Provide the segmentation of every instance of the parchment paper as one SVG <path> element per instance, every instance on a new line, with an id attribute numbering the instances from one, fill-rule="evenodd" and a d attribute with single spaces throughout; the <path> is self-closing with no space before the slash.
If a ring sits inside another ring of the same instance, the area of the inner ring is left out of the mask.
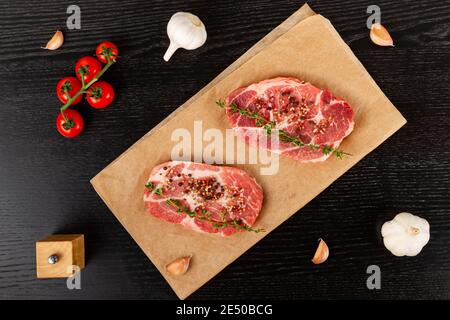
<path id="1" fill-rule="evenodd" d="M 259 42 L 209 84 L 92 179 L 91 183 L 110 209 L 162 274 L 181 300 L 187 297 L 316 196 L 340 176 L 407 122 L 386 97 L 338 34 L 328 20 L 314 13 L 306 4 Z M 198 233 L 157 219 L 147 213 L 143 200 L 143 189 L 151 169 L 161 162 L 170 160 L 170 153 L 174 144 L 171 140 L 172 131 L 178 128 L 193 129 L 194 120 L 203 120 L 203 129 L 218 128 L 223 131 L 230 127 L 223 111 L 215 106 L 217 98 L 225 98 L 229 92 L 238 87 L 276 76 L 294 76 L 307 81 L 321 88 L 327 88 L 336 95 L 345 98 L 355 110 L 355 129 L 340 147 L 353 155 L 340 160 L 333 157 L 322 163 L 310 164 L 301 164 L 291 159 L 280 157 L 279 172 L 272 176 L 260 175 L 259 165 L 238 165 L 254 176 L 264 189 L 263 208 L 255 226 L 265 228 L 268 232 L 257 234 L 246 232 L 226 238 L 214 235 Z M 166 273 L 165 265 L 175 259 L 189 254 L 193 255 L 191 266 L 185 275 L 177 277 Z"/>

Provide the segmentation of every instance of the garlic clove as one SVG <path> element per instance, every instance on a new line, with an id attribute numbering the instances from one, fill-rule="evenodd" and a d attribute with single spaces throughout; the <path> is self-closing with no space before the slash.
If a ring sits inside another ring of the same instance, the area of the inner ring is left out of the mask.
<path id="1" fill-rule="evenodd" d="M 63 33 L 61 31 L 57 30 L 50 40 L 47 43 L 45 47 L 40 47 L 43 49 L 51 50 L 55 50 L 59 48 L 63 45 L 64 39 Z"/>
<path id="2" fill-rule="evenodd" d="M 185 257 L 178 258 L 166 265 L 166 269 L 170 274 L 178 276 L 178 275 L 182 275 L 186 273 L 189 267 L 191 258 L 193 256 L 183 256 Z"/>
<path id="3" fill-rule="evenodd" d="M 328 259 L 329 255 L 329 249 L 326 243 L 323 239 L 319 239 L 319 243 L 312 261 L 315 264 L 320 264 L 324 262 Z"/>
<path id="4" fill-rule="evenodd" d="M 168 61 L 177 49 L 182 48 L 188 50 L 193 50 L 198 48 L 204 44 L 207 38 L 206 28 L 201 20 L 196 16 L 190 13 L 184 12 L 176 12 L 171 18 L 167 26 L 167 33 L 170 41 L 170 45 L 164 56 L 164 60 Z"/>
<path id="5" fill-rule="evenodd" d="M 393 41 L 389 33 L 385 27 L 378 23 L 374 23 L 371 27 L 370 34 L 371 41 L 380 46 L 394 46 Z"/>

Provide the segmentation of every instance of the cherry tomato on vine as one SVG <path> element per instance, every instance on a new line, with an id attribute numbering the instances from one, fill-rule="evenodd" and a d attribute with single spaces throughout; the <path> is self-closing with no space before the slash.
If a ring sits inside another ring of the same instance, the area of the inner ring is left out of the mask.
<path id="1" fill-rule="evenodd" d="M 69 97 L 67 96 L 73 97 L 81 88 L 81 84 L 80 82 L 77 78 L 70 76 L 62 79 L 58 81 L 56 88 L 57 97 L 63 104 L 67 103 Z M 72 103 L 72 104 L 76 104 L 80 102 L 82 98 L 82 95 L 79 95 Z"/>
<path id="2" fill-rule="evenodd" d="M 84 78 L 84 82 L 85 84 L 89 82 L 101 71 L 102 67 L 99 61 L 93 57 L 87 56 L 78 60 L 75 67 L 75 71 L 77 78 L 81 81 L 82 77 Z"/>
<path id="3" fill-rule="evenodd" d="M 107 57 L 109 56 L 111 60 L 115 62 L 118 56 L 118 50 L 117 46 L 113 43 L 108 41 L 104 41 L 106 42 L 102 42 L 97 46 L 96 51 L 96 55 L 98 60 L 105 64 L 108 62 Z"/>
<path id="4" fill-rule="evenodd" d="M 93 107 L 97 109 L 101 109 L 107 107 L 113 102 L 115 95 L 113 87 L 108 83 L 104 81 L 99 81 L 93 84 L 92 84 L 87 93 L 87 102 Z"/>
<path id="5" fill-rule="evenodd" d="M 65 109 L 64 114 L 68 120 L 67 123 L 63 116 L 60 112 L 56 120 L 56 124 L 58 132 L 65 137 L 70 138 L 76 137 L 83 131 L 84 125 L 84 121 L 82 117 L 76 110 L 70 109 Z"/>

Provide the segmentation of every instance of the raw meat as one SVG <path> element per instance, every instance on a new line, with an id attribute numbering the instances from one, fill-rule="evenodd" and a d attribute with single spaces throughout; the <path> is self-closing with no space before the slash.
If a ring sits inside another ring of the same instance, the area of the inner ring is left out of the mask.
<path id="1" fill-rule="evenodd" d="M 227 236 L 240 231 L 259 231 L 251 228 L 258 216 L 262 206 L 263 196 L 262 188 L 258 185 L 254 178 L 242 170 L 237 168 L 179 161 L 174 161 L 161 164 L 152 169 L 144 194 L 144 200 L 148 210 L 153 216 L 172 223 L 180 224 L 193 230 L 210 233 L 216 233 Z"/>
<path id="2" fill-rule="evenodd" d="M 311 84 L 291 77 L 278 77 L 237 89 L 228 96 L 225 102 L 227 116 L 230 123 L 237 135 L 244 139 L 248 144 L 268 149 L 272 151 L 295 159 L 301 162 L 314 162 L 326 160 L 334 152 L 324 153 L 324 148 L 337 148 L 343 139 L 351 133 L 354 127 L 353 110 L 345 100 L 333 96 L 329 91 L 319 89 Z M 267 131 L 257 124 L 256 120 L 239 112 L 233 112 L 229 105 L 233 105 L 252 113 L 256 113 L 268 122 L 273 121 L 273 129 L 283 130 L 291 137 L 298 138 L 303 144 L 312 144 L 316 149 L 306 145 L 297 146 L 292 143 L 280 140 L 278 146 L 267 139 Z"/>

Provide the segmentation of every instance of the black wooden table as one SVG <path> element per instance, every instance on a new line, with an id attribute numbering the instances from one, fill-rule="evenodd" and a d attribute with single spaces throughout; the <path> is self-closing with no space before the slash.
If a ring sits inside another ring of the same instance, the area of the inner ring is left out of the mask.
<path id="1" fill-rule="evenodd" d="M 171 1 L 84 1 L 33 1 L 1 0 L 0 5 L 0 207 L 0 298 L 9 299 L 90 299 L 105 298 L 172 299 L 177 298 L 162 277 L 93 190 L 89 180 L 150 129 L 211 80 L 257 41 L 301 6 L 301 1 L 266 0 L 248 1 Z M 450 298 L 450 93 L 449 89 L 450 5 L 448 1 L 325 1 L 310 1 L 311 8 L 329 19 L 385 93 L 408 120 L 407 125 L 286 222 L 194 294 L 192 299 L 222 299 L 381 298 Z M 55 124 L 59 103 L 55 95 L 55 84 L 60 77 L 73 74 L 74 63 L 80 57 L 91 54 L 101 39 L 110 39 L 120 47 L 122 59 L 104 77 L 116 88 L 117 98 L 112 107 L 99 111 L 84 105 L 80 110 L 86 121 L 86 131 L 74 140 L 65 139 L 56 132 Z M 51 233 L 84 233 L 86 237 L 87 267 L 82 273 L 82 290 L 67 290 L 64 280 L 35 280 L 35 241 Z M 380 240 L 379 230 L 382 223 L 402 211 L 408 211 L 428 219 L 431 225 L 431 240 L 420 255 L 410 258 L 396 258 L 387 251 Z M 168 19 L 175 11 L 192 11 L 204 20 L 209 36 L 206 45 L 192 52 L 178 51 L 168 64 L 161 60 L 168 43 L 165 29 Z M 374 3 L 381 7 L 382 22 L 391 31 L 396 48 L 384 48 L 373 45 L 368 38 L 366 7 Z M 318 237 L 327 238 L 332 255 L 325 265 L 313 266 L 310 261 Z M 56 29 L 64 29 L 66 42 L 60 50 L 52 52 L 39 49 Z M 66 30 L 66 9 L 71 3 L 81 7 L 81 30 Z M 381 290 L 367 290 L 366 267 L 377 264 L 381 269 Z"/>

